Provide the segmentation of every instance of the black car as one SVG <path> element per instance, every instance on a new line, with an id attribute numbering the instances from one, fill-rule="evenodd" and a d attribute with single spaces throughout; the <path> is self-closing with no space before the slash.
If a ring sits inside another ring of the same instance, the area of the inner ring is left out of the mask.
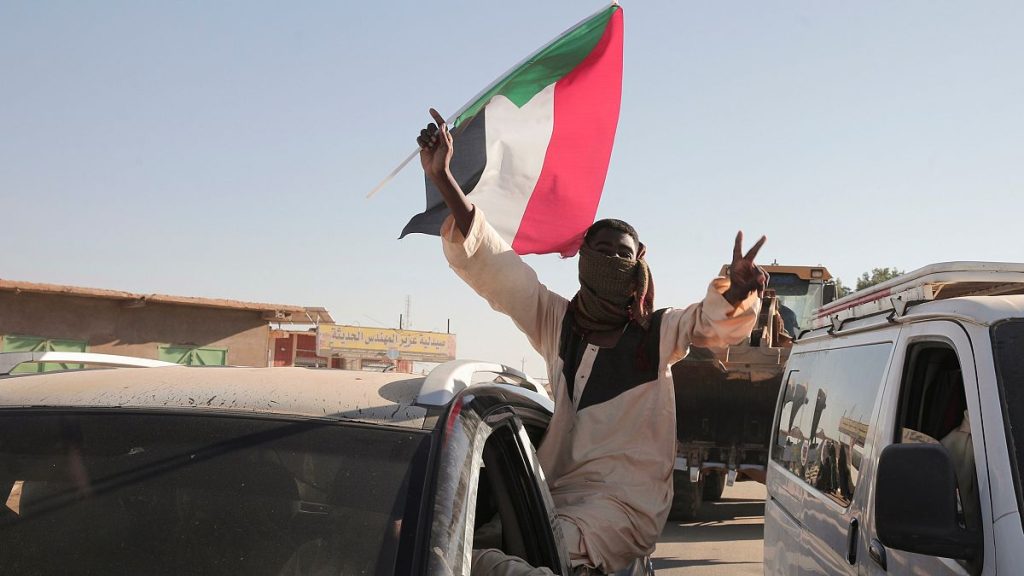
<path id="1" fill-rule="evenodd" d="M 333 574 L 468 574 L 473 548 L 494 547 L 560 574 L 571 574 L 561 537 L 553 528 L 553 507 L 535 452 L 554 408 L 544 389 L 519 372 L 499 365 L 457 360 L 440 366 L 424 378 L 405 374 L 295 368 L 194 368 L 179 366 L 72 371 L 0 378 L 0 495 L 6 500 L 0 516 L 0 572 L 7 574 L 253 574 L 279 576 Z M 487 372 L 486 383 L 469 385 Z"/>

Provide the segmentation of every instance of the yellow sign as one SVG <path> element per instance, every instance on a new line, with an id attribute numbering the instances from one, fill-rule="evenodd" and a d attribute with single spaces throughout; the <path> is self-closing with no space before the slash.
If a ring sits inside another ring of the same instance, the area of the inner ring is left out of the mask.
<path id="1" fill-rule="evenodd" d="M 443 333 L 329 324 L 319 324 L 317 331 L 317 342 L 318 354 L 325 356 L 368 356 L 377 355 L 386 356 L 393 360 L 400 359 L 433 362 L 444 362 L 455 358 L 455 335 Z"/>
<path id="2" fill-rule="evenodd" d="M 839 425 L 839 432 L 851 437 L 856 445 L 864 446 L 869 430 L 869 424 L 851 419 L 847 417 L 841 417 Z"/>

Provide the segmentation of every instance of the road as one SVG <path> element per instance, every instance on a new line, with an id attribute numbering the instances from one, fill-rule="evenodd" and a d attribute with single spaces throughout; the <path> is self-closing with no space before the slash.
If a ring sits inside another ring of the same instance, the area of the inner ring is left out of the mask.
<path id="1" fill-rule="evenodd" d="M 653 556 L 656 573 L 661 576 L 763 575 L 762 555 L 763 551 L 763 523 L 765 487 L 757 482 L 742 482 L 726 488 L 721 501 L 704 504 L 696 520 L 686 522 L 668 521 Z"/>

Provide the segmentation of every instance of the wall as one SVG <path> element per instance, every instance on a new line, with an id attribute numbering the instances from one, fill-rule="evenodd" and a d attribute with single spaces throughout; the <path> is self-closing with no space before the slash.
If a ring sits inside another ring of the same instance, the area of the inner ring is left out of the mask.
<path id="1" fill-rule="evenodd" d="M 270 326 L 260 312 L 163 304 L 149 304 L 139 307 L 125 307 L 120 300 L 24 292 L 19 293 L 3 291 L 0 295 L 0 336 L 13 335 L 88 341 L 88 351 L 157 359 L 159 345 L 172 344 L 228 349 L 227 364 L 267 367 Z"/>

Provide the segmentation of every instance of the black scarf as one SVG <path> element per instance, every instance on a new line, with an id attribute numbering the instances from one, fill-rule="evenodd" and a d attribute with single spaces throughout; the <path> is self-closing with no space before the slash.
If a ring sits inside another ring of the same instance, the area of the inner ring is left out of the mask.
<path id="1" fill-rule="evenodd" d="M 582 333 L 606 331 L 622 328 L 633 320 L 646 330 L 653 307 L 653 283 L 649 268 L 644 258 L 646 249 L 641 243 L 636 260 L 603 254 L 583 245 L 580 250 L 579 267 L 580 289 L 571 302 L 577 329 Z"/>

